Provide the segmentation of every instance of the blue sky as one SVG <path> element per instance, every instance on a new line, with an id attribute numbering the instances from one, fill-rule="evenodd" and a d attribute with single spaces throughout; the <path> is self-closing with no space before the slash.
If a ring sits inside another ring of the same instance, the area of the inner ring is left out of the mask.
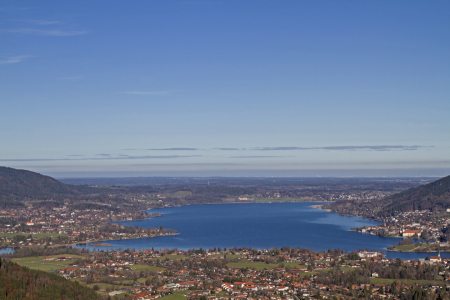
<path id="1" fill-rule="evenodd" d="M 0 165 L 31 170 L 58 177 L 109 176 L 444 176 L 450 174 L 450 1 L 136 1 L 0 1 Z"/>

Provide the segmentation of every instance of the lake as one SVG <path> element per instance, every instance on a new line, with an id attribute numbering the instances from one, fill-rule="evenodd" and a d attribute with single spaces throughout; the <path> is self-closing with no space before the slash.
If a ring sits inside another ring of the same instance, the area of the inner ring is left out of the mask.
<path id="1" fill-rule="evenodd" d="M 145 228 L 162 226 L 168 228 L 177 230 L 181 235 L 141 239 L 108 241 L 113 247 L 89 246 L 76 246 L 96 250 L 106 250 L 131 248 L 140 249 L 153 248 L 157 249 L 176 248 L 183 250 L 203 248 L 207 249 L 216 247 L 227 248 L 244 246 L 261 249 L 285 246 L 307 248 L 317 250 L 325 250 L 338 248 L 349 251 L 360 249 L 377 250 L 384 250 L 389 246 L 402 239 L 386 238 L 348 231 L 352 227 L 373 226 L 380 223 L 356 217 L 343 216 L 310 207 L 321 203 L 306 203 L 254 203 L 187 206 L 155 209 L 148 212 L 160 212 L 164 216 L 138 221 L 120 222 L 127 226 L 137 226 Z M 436 254 L 430 253 L 403 253 L 386 251 L 387 257 L 395 258 L 410 259 L 424 258 Z M 441 256 L 450 256 L 443 252 Z"/>

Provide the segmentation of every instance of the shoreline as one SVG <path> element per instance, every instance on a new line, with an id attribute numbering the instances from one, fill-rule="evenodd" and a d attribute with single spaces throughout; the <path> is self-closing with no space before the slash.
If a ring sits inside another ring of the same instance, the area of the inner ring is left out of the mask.
<path id="1" fill-rule="evenodd" d="M 390 249 L 386 249 L 386 251 L 391 252 L 410 253 L 436 253 L 441 252 L 446 253 L 450 253 L 450 248 L 449 250 L 433 251 L 414 251 L 414 248 L 411 252 L 411 250 L 406 251 L 402 250 L 398 250 L 394 248 L 395 249 L 388 250 Z M 329 209 L 324 209 L 323 206 L 325 205 L 311 205 L 312 208 L 324 210 L 328 212 L 333 212 Z M 388 236 L 384 236 L 381 238 L 401 238 L 403 237 Z M 357 233 L 364 234 L 364 233 L 349 229 L 348 231 L 356 232 Z M 381 237 L 382 236 L 376 235 L 373 236 L 377 236 Z M 333 201 L 328 201 L 331 202 L 335 202 Z M 360 216 L 355 216 L 358 217 Z M 365 219 L 367 218 L 362 218 Z M 369 220 L 371 219 L 366 219 Z"/>
<path id="2" fill-rule="evenodd" d="M 97 246 L 99 245 L 94 245 L 92 244 L 98 243 L 102 243 L 110 241 L 132 240 L 136 239 L 153 238 L 167 236 L 175 236 L 180 234 L 178 233 L 172 233 L 174 234 L 169 234 L 152 236 L 142 237 L 138 237 L 122 239 L 103 239 L 86 241 L 76 242 L 77 243 L 63 244 L 51 245 L 47 246 L 50 247 L 71 246 L 83 245 L 92 246 Z M 106 243 L 104 244 L 108 244 L 108 247 L 113 246 L 113 245 Z M 23 246 L 26 247 L 34 247 L 32 246 Z M 104 246 L 106 245 L 102 245 L 100 246 Z"/>
<path id="3" fill-rule="evenodd" d="M 147 210 L 142 211 L 142 212 L 146 212 L 150 210 L 158 210 L 166 208 L 184 207 L 189 206 L 211 205 L 215 205 L 236 204 L 266 204 L 287 203 L 332 203 L 336 201 L 325 201 L 320 200 L 314 201 L 281 201 L 267 202 L 247 201 L 243 200 L 243 201 L 228 202 L 216 203 L 212 203 L 190 204 L 178 205 L 172 206 L 156 207 L 152 207 Z M 128 222 L 126 221 L 118 221 L 121 222 Z"/>
<path id="4" fill-rule="evenodd" d="M 323 206 L 325 205 L 311 205 L 310 207 L 317 209 L 319 209 L 324 210 L 328 212 L 332 212 L 331 209 L 324 209 Z M 335 202 L 333 201 L 327 201 L 330 202 Z"/>

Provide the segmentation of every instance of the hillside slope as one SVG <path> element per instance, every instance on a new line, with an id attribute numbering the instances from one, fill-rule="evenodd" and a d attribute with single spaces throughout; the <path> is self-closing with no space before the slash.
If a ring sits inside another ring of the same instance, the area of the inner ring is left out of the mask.
<path id="1" fill-rule="evenodd" d="M 77 190 L 48 176 L 41 175 L 41 174 L 29 171 L 16 169 L 5 167 L 0 167 L 0 200 L 16 200 L 31 199 L 48 198 L 57 195 L 75 195 L 80 193 Z"/>
<path id="2" fill-rule="evenodd" d="M 329 209 L 334 212 L 345 215 L 351 215 L 360 216 L 366 218 L 378 219 L 395 215 L 399 213 L 417 210 L 421 210 L 442 211 L 450 207 L 450 176 L 447 176 L 431 183 L 416 187 L 378 200 L 368 201 L 359 200 L 355 201 L 344 200 L 325 205 L 324 208 Z"/>
<path id="3" fill-rule="evenodd" d="M 79 300 L 102 299 L 106 298 L 98 295 L 91 289 L 80 285 L 77 281 L 71 281 L 63 278 L 58 275 L 36 270 L 32 270 L 18 265 L 14 263 L 1 260 L 0 275 L 0 299 L 68 299 Z"/>
<path id="4" fill-rule="evenodd" d="M 397 211 L 426 210 L 430 210 L 434 209 L 440 210 L 450 208 L 450 175 L 439 180 L 425 185 L 410 189 L 400 193 L 392 195 L 382 200 L 384 204 L 380 212 L 383 213 L 392 214 Z"/>

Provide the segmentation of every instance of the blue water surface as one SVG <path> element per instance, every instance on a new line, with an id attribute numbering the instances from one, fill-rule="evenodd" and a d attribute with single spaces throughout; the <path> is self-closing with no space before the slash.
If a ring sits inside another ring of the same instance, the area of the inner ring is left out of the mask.
<path id="1" fill-rule="evenodd" d="M 0 249 L 0 254 L 6 254 L 11 253 L 15 251 L 14 248 L 2 248 L 4 249 Z"/>
<path id="2" fill-rule="evenodd" d="M 156 248 L 154 249 L 176 248 L 183 250 L 203 248 L 207 249 L 216 247 L 227 248 L 244 246 L 261 249 L 285 246 L 307 248 L 317 250 L 339 249 L 350 251 L 359 249 L 378 250 L 383 250 L 402 239 L 386 238 L 348 231 L 353 227 L 372 226 L 380 224 L 378 222 L 355 217 L 344 216 L 310 207 L 321 203 L 247 203 L 245 204 L 228 204 L 185 206 L 150 210 L 149 212 L 160 212 L 164 216 L 138 221 L 121 222 L 122 225 L 147 228 L 163 226 L 163 227 L 177 230 L 180 234 L 176 236 L 172 236 L 127 240 L 108 241 L 113 247 L 103 247 L 87 245 L 83 246 L 76 246 L 96 250 L 124 249 L 128 248 L 143 249 Z M 412 259 L 424 258 L 436 254 L 432 253 L 403 253 L 386 251 L 387 257 L 395 258 Z M 449 256 L 445 252 L 440 256 Z"/>

